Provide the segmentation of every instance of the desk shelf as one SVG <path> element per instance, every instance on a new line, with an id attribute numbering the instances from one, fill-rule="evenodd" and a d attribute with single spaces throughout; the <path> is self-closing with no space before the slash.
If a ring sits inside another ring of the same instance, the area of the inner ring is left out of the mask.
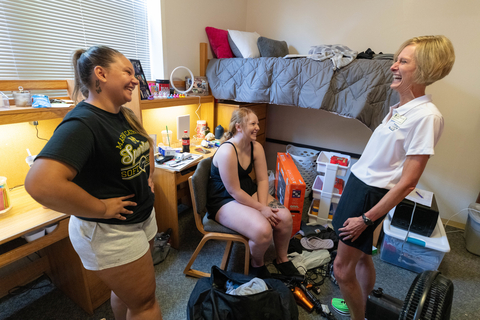
<path id="1" fill-rule="evenodd" d="M 12 106 L 10 109 L 4 109 L 0 108 L 0 125 L 11 124 L 32 121 L 47 120 L 52 119 L 63 118 L 69 111 L 73 109 L 73 106 L 69 107 L 61 107 L 41 108 L 24 108 Z"/>
<path id="2" fill-rule="evenodd" d="M 141 109 L 144 110 L 157 108 L 172 107 L 184 105 L 196 104 L 203 103 L 214 103 L 214 97 L 210 95 L 207 96 L 188 96 L 184 98 L 165 99 L 143 100 L 140 101 Z"/>

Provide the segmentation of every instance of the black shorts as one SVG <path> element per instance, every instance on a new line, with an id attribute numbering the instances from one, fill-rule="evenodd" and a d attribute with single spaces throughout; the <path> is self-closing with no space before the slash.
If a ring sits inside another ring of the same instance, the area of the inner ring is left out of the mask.
<path id="1" fill-rule="evenodd" d="M 347 184 L 342 194 L 333 218 L 332 223 L 337 236 L 340 233 L 338 229 L 343 227 L 344 222 L 349 218 L 354 217 L 359 217 L 368 211 L 378 203 L 389 190 L 381 188 L 369 186 L 356 177 L 354 174 L 350 174 Z M 373 234 L 378 225 L 383 221 L 384 216 L 374 221 L 374 225 L 367 227 L 357 239 L 353 242 L 349 240 L 339 239 L 348 246 L 354 247 L 369 255 L 372 255 Z"/>

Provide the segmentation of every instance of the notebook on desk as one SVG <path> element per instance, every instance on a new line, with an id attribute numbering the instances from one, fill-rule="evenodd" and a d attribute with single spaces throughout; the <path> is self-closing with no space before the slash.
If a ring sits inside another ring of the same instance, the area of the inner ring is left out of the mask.
<path id="1" fill-rule="evenodd" d="M 194 153 L 190 154 L 191 157 L 184 160 L 180 161 L 179 162 L 174 159 L 164 163 L 165 164 L 160 164 L 156 163 L 154 167 L 159 168 L 176 171 L 181 171 L 199 162 L 203 157 L 203 155 L 199 154 L 192 154 Z"/>

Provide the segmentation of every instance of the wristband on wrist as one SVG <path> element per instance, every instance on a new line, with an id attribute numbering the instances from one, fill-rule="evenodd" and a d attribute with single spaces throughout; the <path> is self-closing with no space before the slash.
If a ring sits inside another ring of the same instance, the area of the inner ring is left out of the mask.
<path id="1" fill-rule="evenodd" d="M 371 226 L 375 223 L 372 220 L 365 216 L 365 214 L 362 214 L 362 217 L 364 222 L 367 226 Z"/>

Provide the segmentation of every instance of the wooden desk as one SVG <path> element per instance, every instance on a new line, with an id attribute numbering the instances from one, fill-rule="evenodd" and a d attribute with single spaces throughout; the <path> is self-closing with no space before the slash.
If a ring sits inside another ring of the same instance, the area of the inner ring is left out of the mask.
<path id="1" fill-rule="evenodd" d="M 20 259 L 68 236 L 68 232 L 64 232 L 64 225 L 68 223 L 68 216 L 49 209 L 45 209 L 39 204 L 32 199 L 22 186 L 11 191 L 10 196 L 11 196 L 12 208 L 4 214 L 0 214 L 0 245 L 10 241 L 30 232 L 61 221 L 60 228 L 56 229 L 50 234 L 30 243 L 0 255 L 0 268 L 10 263 Z"/>
<path id="2" fill-rule="evenodd" d="M 178 200 L 188 197 L 188 202 L 190 195 L 188 184 L 188 178 L 192 176 L 198 163 L 198 162 L 180 172 L 156 167 L 154 172 L 155 204 L 156 219 L 159 232 L 165 232 L 168 228 L 172 228 L 171 241 L 171 246 L 176 249 L 180 247 L 178 216 Z M 205 154 L 203 158 L 214 156 L 213 155 L 216 149 L 212 149 L 210 154 Z M 192 153 L 197 153 L 193 151 Z"/>
<path id="3" fill-rule="evenodd" d="M 78 256 L 74 250 L 68 238 L 68 228 L 69 216 L 43 207 L 29 196 L 23 187 L 18 187 L 10 192 L 12 208 L 4 214 L 0 214 L 0 245 L 7 246 L 15 241 L 19 244 L 0 255 L 0 268 L 4 267 L 29 255 L 43 249 L 46 254 L 30 263 L 22 268 L 8 272 L 0 277 L 0 297 L 6 295 L 9 290 L 19 285 L 24 285 L 35 279 L 44 273 L 48 274 L 54 284 L 89 314 L 93 314 L 93 310 L 109 299 L 110 291 L 102 281 L 92 272 L 84 269 Z M 25 243 L 19 238 L 24 234 L 40 229 L 58 222 L 57 228 L 51 233 L 29 243 Z"/>

